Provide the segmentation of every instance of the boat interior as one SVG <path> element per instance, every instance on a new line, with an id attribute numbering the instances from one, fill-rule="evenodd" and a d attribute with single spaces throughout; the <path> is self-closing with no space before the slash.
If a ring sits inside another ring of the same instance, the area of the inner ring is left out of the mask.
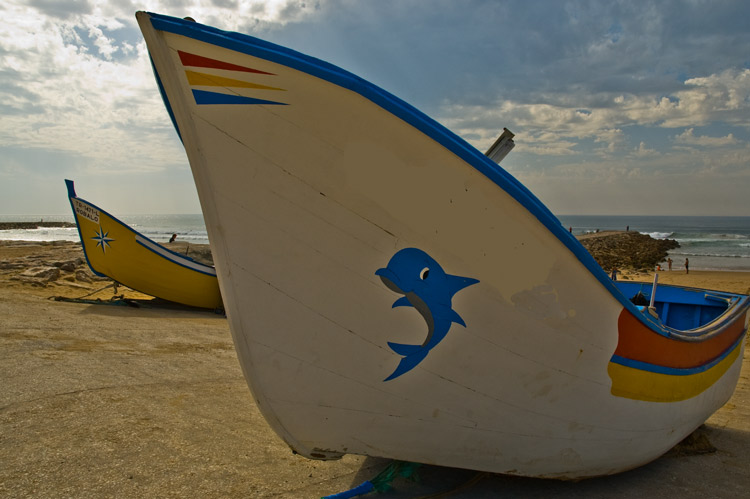
<path id="1" fill-rule="evenodd" d="M 656 286 L 655 293 L 652 283 L 643 283 L 619 281 L 614 284 L 635 306 L 647 313 L 651 300 L 652 292 L 655 297 L 653 304 L 656 315 L 661 323 L 670 328 L 683 331 L 697 329 L 709 324 L 742 299 L 741 295 L 715 291 L 660 285 Z"/>

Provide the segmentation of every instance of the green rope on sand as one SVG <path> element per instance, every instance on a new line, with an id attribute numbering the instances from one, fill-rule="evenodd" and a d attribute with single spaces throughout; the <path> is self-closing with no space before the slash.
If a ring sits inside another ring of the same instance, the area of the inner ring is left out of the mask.
<path id="1" fill-rule="evenodd" d="M 420 463 L 416 463 L 400 461 L 392 461 L 383 471 L 370 481 L 373 485 L 374 489 L 379 492 L 384 492 L 388 491 L 392 488 L 391 483 L 397 476 L 413 480 L 416 480 L 416 471 L 421 465 Z"/>
<path id="2" fill-rule="evenodd" d="M 347 491 L 327 496 L 321 499 L 347 499 L 366 494 L 372 491 L 385 492 L 392 488 L 391 483 L 397 476 L 399 476 L 416 481 L 416 471 L 421 465 L 417 463 L 398 461 L 392 461 L 385 469 L 374 478 L 359 485 Z"/>

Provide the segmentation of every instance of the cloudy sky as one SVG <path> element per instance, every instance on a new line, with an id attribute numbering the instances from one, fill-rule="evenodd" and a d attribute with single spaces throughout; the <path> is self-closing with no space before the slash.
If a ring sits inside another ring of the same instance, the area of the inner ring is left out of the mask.
<path id="1" fill-rule="evenodd" d="M 5 0 L 0 6 L 0 210 L 0 214 L 66 214 L 69 210 L 62 179 L 74 178 L 81 196 L 116 214 L 201 212 L 185 155 L 158 94 L 134 13 L 140 9 L 179 17 L 190 16 L 203 23 L 260 37 L 339 65 L 411 103 L 484 152 L 505 126 L 516 134 L 516 147 L 502 164 L 557 214 L 750 215 L 750 1 L 682 1 L 448 0 L 157 0 Z"/>

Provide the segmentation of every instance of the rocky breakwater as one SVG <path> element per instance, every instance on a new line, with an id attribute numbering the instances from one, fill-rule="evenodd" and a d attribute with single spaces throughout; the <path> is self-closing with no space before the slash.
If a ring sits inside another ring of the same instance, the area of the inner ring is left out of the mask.
<path id="1" fill-rule="evenodd" d="M 579 241 L 591 254 L 603 269 L 608 272 L 613 268 L 640 271 L 651 271 L 659 264 L 665 261 L 669 250 L 679 247 L 679 243 L 672 239 L 655 239 L 648 235 L 632 231 L 626 232 L 606 232 L 586 235 L 579 237 Z"/>

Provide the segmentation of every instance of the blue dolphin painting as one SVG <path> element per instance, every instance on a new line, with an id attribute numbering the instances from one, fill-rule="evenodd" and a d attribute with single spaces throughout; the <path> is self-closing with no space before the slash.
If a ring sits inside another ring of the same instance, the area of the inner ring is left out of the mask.
<path id="1" fill-rule="evenodd" d="M 403 344 L 388 342 L 389 347 L 396 353 L 403 356 L 395 371 L 383 381 L 391 380 L 411 370 L 425 358 L 431 349 L 443 340 L 454 322 L 466 327 L 464 320 L 452 308 L 452 298 L 460 290 L 479 282 L 477 279 L 447 274 L 435 260 L 422 250 L 415 248 L 406 248 L 397 252 L 391 259 L 386 268 L 381 268 L 375 272 L 388 288 L 404 296 L 395 301 L 392 307 L 405 306 L 412 306 L 422 315 L 428 325 L 428 332 L 425 341 L 420 345 Z"/>

